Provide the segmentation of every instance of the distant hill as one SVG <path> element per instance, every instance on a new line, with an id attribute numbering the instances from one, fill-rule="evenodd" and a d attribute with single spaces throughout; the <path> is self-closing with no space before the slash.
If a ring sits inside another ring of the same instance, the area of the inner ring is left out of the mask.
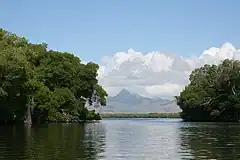
<path id="1" fill-rule="evenodd" d="M 176 105 L 175 101 L 167 100 L 169 99 L 155 98 L 150 98 L 144 97 L 135 93 L 132 93 L 125 89 L 122 89 L 117 95 L 112 97 L 110 95 L 107 99 L 107 106 L 106 106 L 101 109 L 101 113 L 107 113 L 111 112 L 116 113 L 142 113 L 161 112 L 170 113 L 177 112 L 181 112 L 180 108 Z"/>

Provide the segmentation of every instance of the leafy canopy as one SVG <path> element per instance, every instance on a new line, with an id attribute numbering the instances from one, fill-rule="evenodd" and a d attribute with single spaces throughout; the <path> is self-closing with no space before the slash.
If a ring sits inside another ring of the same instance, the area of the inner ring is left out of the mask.
<path id="1" fill-rule="evenodd" d="M 90 102 L 94 93 L 96 95 L 100 107 L 106 105 L 106 99 L 107 93 L 98 83 L 97 76 L 97 72 L 100 67 L 96 64 L 91 62 L 87 64 L 83 64 L 79 58 L 70 53 L 47 50 L 47 44 L 31 44 L 25 38 L 17 36 L 2 29 L 0 29 L 0 120 L 17 120 L 21 121 L 25 119 L 25 114 L 29 105 L 32 112 L 33 120 L 70 120 L 89 119 L 89 117 L 94 117 L 94 111 L 89 112 L 85 107 L 85 103 Z"/>
<path id="2" fill-rule="evenodd" d="M 226 59 L 221 64 L 217 65 L 204 65 L 203 67 L 195 69 L 191 74 L 189 78 L 190 82 L 180 94 L 180 96 L 176 96 L 177 103 L 182 110 L 181 116 L 184 120 L 189 121 L 239 121 L 240 101 L 240 61 L 236 60 L 232 60 Z"/>

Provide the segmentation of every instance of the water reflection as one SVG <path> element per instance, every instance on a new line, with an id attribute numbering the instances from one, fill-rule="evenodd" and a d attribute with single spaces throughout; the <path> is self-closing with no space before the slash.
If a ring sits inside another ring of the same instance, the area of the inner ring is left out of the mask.
<path id="1" fill-rule="evenodd" d="M 11 159 L 11 160 L 15 159 L 16 152 L 17 153 L 19 158 L 23 157 L 24 156 L 25 148 L 23 144 L 24 144 L 25 137 L 23 133 L 20 131 L 19 133 L 19 127 L 3 126 L 5 127 L 0 127 L 0 159 Z M 23 130 L 23 128 L 20 129 Z"/>
<path id="2" fill-rule="evenodd" d="M 112 160 L 138 160 L 145 159 L 156 160 L 169 159 L 173 160 L 186 159 L 221 159 L 228 160 L 240 159 L 240 124 L 194 123 L 184 123 L 176 120 L 156 119 L 123 119 L 119 120 L 105 120 L 100 123 L 74 124 L 56 124 L 42 125 L 30 127 L 22 126 L 0 126 L 0 160 L 14 160 L 18 159 L 27 160 Z"/>
<path id="3" fill-rule="evenodd" d="M 227 124 L 207 123 L 187 123 L 180 128 L 180 141 L 181 141 L 180 145 L 182 156 L 186 159 L 221 159 L 228 160 L 240 159 L 240 128 L 239 124 Z"/>
<path id="4" fill-rule="evenodd" d="M 86 160 L 97 160 L 103 158 L 103 155 L 105 147 L 105 128 L 99 123 L 90 123 L 86 124 L 79 125 L 73 124 L 56 124 L 33 126 L 32 128 L 24 126 L 0 127 L 0 159 L 9 160 L 14 160 L 18 159 L 31 160 L 35 159 L 36 160 L 73 160 L 77 159 Z"/>
<path id="5" fill-rule="evenodd" d="M 179 126 L 182 124 L 178 122 L 169 122 L 162 119 L 123 119 L 119 120 L 105 120 L 103 123 L 105 124 L 107 131 L 107 137 L 106 142 L 108 147 L 105 152 L 106 156 L 105 160 L 151 160 L 165 160 L 163 159 L 179 160 L 180 156 L 178 152 L 179 147 L 178 142 Z"/>

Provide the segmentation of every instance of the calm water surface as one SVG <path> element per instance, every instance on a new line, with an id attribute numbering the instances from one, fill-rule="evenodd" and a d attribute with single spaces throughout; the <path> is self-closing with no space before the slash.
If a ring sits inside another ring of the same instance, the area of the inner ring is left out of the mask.
<path id="1" fill-rule="evenodd" d="M 106 119 L 98 123 L 74 124 L 48 124 L 29 127 L 19 126 L 0 126 L 0 160 L 16 160 L 20 159 L 25 160 L 101 160 L 156 160 L 168 159 L 172 160 L 187 159 L 230 159 L 228 160 L 240 159 L 240 124 L 200 123 L 184 123 L 177 119 Z"/>

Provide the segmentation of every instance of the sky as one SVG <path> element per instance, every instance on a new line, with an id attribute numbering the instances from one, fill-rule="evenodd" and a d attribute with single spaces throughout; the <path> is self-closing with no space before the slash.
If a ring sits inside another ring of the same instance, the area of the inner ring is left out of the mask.
<path id="1" fill-rule="evenodd" d="M 18 1 L 14 0 L 1 0 L 0 11 L 0 27 L 21 36 L 28 38 L 30 42 L 37 43 L 47 43 L 50 50 L 51 49 L 70 52 L 81 58 L 84 62 L 92 61 L 100 64 L 99 77 L 99 83 L 108 91 L 109 95 L 115 95 L 123 88 L 127 89 L 145 96 L 152 97 L 158 96 L 163 97 L 170 97 L 178 94 L 188 83 L 188 76 L 194 68 L 199 67 L 205 63 L 217 63 L 226 58 L 231 58 L 232 55 L 239 52 L 240 44 L 240 38 L 236 35 L 240 35 L 239 9 L 240 1 L 234 0 L 227 1 L 219 0 L 204 0 L 198 1 L 186 0 L 182 1 L 176 0 L 151 0 L 133 1 L 125 0 L 117 1 L 109 0 L 93 1 L 73 0 L 69 1 L 63 0 L 54 1 L 44 0 L 39 1 L 25 0 Z"/>

